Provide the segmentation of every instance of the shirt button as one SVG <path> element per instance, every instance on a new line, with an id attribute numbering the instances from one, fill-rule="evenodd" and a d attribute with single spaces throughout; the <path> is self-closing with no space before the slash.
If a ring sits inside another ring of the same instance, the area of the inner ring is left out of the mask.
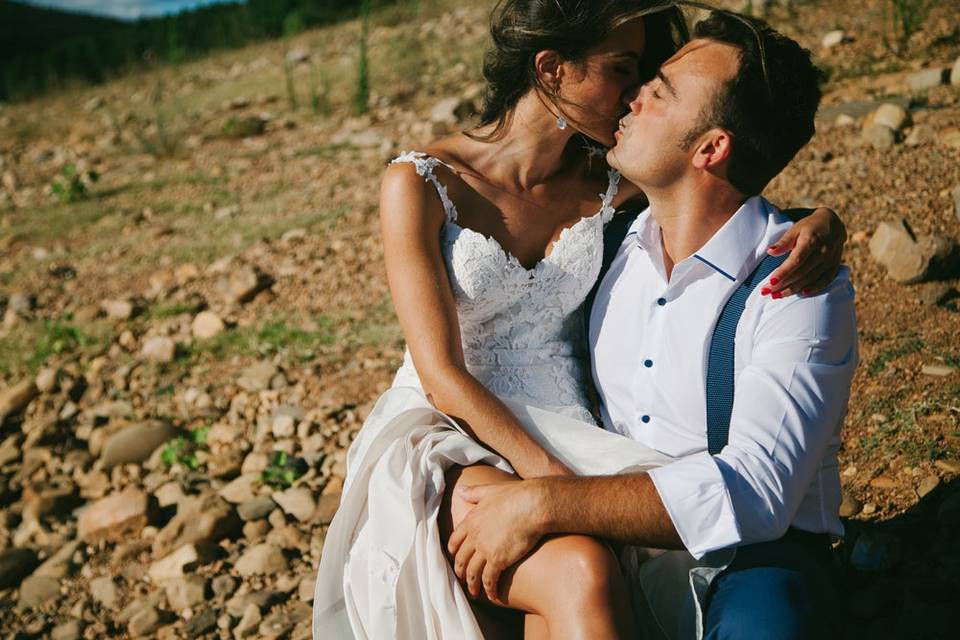
<path id="1" fill-rule="evenodd" d="M 651 419 L 649 415 L 643 415 L 641 418 L 641 422 L 645 424 L 650 422 Z"/>
<path id="2" fill-rule="evenodd" d="M 646 368 L 651 368 L 653 365 L 653 361 L 649 359 L 645 359 L 643 363 Z"/>
<path id="3" fill-rule="evenodd" d="M 661 297 L 662 298 L 658 298 L 657 303 L 660 306 L 665 306 L 667 302 L 667 301 L 665 298 Z"/>

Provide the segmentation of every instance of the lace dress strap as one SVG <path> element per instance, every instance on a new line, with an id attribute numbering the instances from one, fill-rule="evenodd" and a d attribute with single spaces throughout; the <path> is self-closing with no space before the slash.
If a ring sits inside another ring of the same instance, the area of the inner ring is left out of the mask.
<path id="1" fill-rule="evenodd" d="M 456 207 L 448 195 L 447 188 L 439 181 L 433 169 L 439 164 L 446 167 L 455 173 L 456 171 L 452 166 L 434 157 L 420 151 L 410 151 L 402 153 L 389 164 L 405 163 L 413 163 L 418 174 L 433 184 L 437 191 L 445 211 L 447 222 L 455 222 L 457 218 L 457 211 Z"/>
<path id="2" fill-rule="evenodd" d="M 598 194 L 601 199 L 602 205 L 601 212 L 601 220 L 604 225 L 610 222 L 616 212 L 613 206 L 613 201 L 618 192 L 618 187 L 621 175 L 617 170 L 608 169 L 608 186 L 606 192 L 602 194 Z"/>

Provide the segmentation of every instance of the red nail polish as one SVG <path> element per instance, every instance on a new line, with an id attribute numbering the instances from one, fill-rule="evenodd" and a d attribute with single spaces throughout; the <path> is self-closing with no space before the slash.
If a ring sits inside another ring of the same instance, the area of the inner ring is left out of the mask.
<path id="1" fill-rule="evenodd" d="M 784 296 L 783 295 L 782 293 L 778 291 L 773 293 L 772 296 L 773 299 L 780 299 Z"/>
<path id="2" fill-rule="evenodd" d="M 779 283 L 779 279 L 775 277 L 772 277 L 770 280 L 770 284 L 775 286 L 776 285 Z"/>
<path id="3" fill-rule="evenodd" d="M 771 289 L 767 288 L 762 288 L 761 291 L 761 295 L 764 296 L 765 296 L 771 293 Z"/>

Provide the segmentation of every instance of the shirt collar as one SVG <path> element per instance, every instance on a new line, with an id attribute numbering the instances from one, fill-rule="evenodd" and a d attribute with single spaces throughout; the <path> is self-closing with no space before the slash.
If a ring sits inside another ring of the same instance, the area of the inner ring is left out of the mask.
<path id="1" fill-rule="evenodd" d="M 756 266 L 766 247 L 759 247 L 765 234 L 772 209 L 762 196 L 753 196 L 745 201 L 729 220 L 691 257 L 730 280 L 736 282 L 746 277 Z M 635 242 L 642 249 L 653 255 L 660 255 L 660 228 L 648 207 L 632 225 L 628 236 L 635 236 Z"/>

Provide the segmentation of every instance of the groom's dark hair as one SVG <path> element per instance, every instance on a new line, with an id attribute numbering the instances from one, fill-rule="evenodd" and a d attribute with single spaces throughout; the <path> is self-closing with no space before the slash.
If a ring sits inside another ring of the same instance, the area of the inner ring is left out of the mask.
<path id="1" fill-rule="evenodd" d="M 812 63 L 810 53 L 796 42 L 778 33 L 762 20 L 723 11 L 715 11 L 694 27 L 694 37 L 708 39 L 732 45 L 740 49 L 740 67 L 734 77 L 724 84 L 701 116 L 701 124 L 685 137 L 682 146 L 687 149 L 700 135 L 713 128 L 720 128 L 729 132 L 733 140 L 726 178 L 740 192 L 748 196 L 757 195 L 784 168 L 815 133 L 814 119 L 821 97 L 820 83 L 824 74 Z"/>

